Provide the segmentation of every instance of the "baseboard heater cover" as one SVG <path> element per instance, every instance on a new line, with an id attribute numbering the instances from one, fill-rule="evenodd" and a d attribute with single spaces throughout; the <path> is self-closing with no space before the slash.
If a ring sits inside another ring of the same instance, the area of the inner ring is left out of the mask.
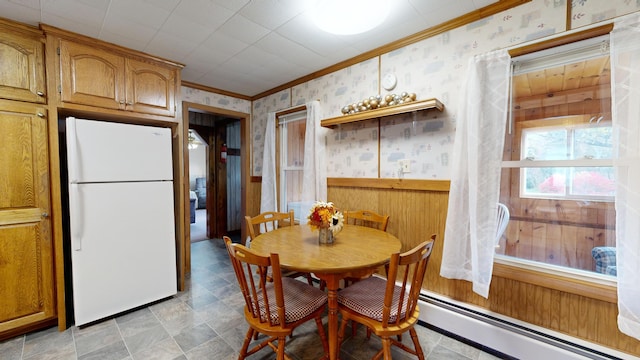
<path id="1" fill-rule="evenodd" d="M 541 359 L 550 360 L 589 359 L 604 360 L 640 360 L 640 358 L 579 339 L 545 329 L 497 314 L 488 313 L 486 309 L 476 309 L 468 304 L 461 303 L 430 293 L 422 292 L 420 299 L 420 321 L 436 328 L 455 335 L 481 348 L 488 348 L 492 352 L 504 354 L 511 358 L 526 360 L 537 360 Z"/>

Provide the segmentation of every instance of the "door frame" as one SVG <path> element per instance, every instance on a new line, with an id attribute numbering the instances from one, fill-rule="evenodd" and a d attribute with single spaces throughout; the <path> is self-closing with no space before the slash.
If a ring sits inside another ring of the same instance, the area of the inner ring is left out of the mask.
<path id="1" fill-rule="evenodd" d="M 243 219 L 248 208 L 247 199 L 247 191 L 250 182 L 249 169 L 250 148 L 249 127 L 250 114 L 191 102 L 182 101 L 182 138 L 187 139 L 189 127 L 189 112 L 193 110 L 231 118 L 235 118 L 240 121 L 241 161 L 241 215 Z M 185 274 L 190 273 L 191 267 L 190 216 L 189 202 L 185 201 L 184 208 L 183 226 L 185 230 L 179 254 L 182 273 Z M 187 140 L 183 141 L 183 172 L 185 180 L 184 182 L 183 195 L 185 199 L 189 199 L 189 153 L 187 147 Z M 185 290 L 184 275 L 180 279 L 180 290 Z M 244 226 L 241 229 L 241 238 L 247 238 L 246 230 Z"/>

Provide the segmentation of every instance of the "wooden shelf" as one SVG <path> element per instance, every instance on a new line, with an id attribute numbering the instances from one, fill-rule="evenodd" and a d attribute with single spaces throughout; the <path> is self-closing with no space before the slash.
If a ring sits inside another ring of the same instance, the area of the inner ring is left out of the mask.
<path id="1" fill-rule="evenodd" d="M 410 112 L 423 110 L 436 109 L 440 111 L 444 111 L 444 104 L 437 99 L 433 98 L 431 99 L 421 100 L 408 103 L 381 108 L 348 115 L 344 115 L 337 117 L 325 119 L 321 121 L 321 126 L 330 128 L 334 128 L 338 125 L 348 123 L 377 118 L 401 114 Z"/>

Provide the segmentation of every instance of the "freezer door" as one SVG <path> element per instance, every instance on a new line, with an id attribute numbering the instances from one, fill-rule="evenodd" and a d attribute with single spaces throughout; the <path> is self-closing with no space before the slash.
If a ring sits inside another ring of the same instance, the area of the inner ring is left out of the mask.
<path id="1" fill-rule="evenodd" d="M 76 325 L 82 325 L 177 294 L 173 186 L 170 181 L 153 182 L 72 184 L 78 188 L 70 194 L 70 212 L 72 248 L 71 252 L 72 266 L 74 312 Z"/>
<path id="2" fill-rule="evenodd" d="M 172 180 L 173 176 L 172 167 L 172 148 L 171 129 L 166 128 L 80 119 L 69 117 L 67 119 L 66 132 L 69 182 L 74 183 L 123 181 Z"/>

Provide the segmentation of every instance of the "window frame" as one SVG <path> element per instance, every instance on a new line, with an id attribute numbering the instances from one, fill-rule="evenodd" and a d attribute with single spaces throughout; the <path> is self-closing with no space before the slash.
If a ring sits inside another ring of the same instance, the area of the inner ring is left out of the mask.
<path id="1" fill-rule="evenodd" d="M 518 148 L 521 160 L 513 160 L 503 161 L 502 168 L 520 168 L 519 186 L 520 190 L 519 194 L 519 198 L 534 199 L 567 200 L 605 202 L 614 202 L 614 196 L 582 195 L 574 195 L 567 193 L 562 195 L 544 194 L 537 195 L 533 194 L 526 194 L 524 190 L 526 181 L 524 174 L 525 168 L 552 168 L 613 167 L 613 159 L 570 159 L 548 160 L 531 160 L 524 157 L 523 152 L 523 148 L 525 139 L 524 134 L 528 129 L 570 129 L 573 131 L 580 128 L 586 128 L 590 126 L 590 117 L 586 115 L 571 115 L 561 117 L 548 119 L 528 120 L 518 122 L 515 127 L 514 138 L 520 139 Z M 606 124 L 610 127 L 612 122 L 608 121 L 602 124 Z M 569 188 L 568 181 L 565 187 Z M 539 125 L 544 122 L 544 126 Z"/>
<path id="2" fill-rule="evenodd" d="M 304 144 L 302 147 L 302 163 L 298 166 L 292 166 L 286 165 L 287 156 L 282 150 L 288 145 L 287 138 L 284 133 L 284 129 L 282 125 L 297 121 L 304 121 L 306 127 L 307 111 L 306 106 L 302 106 L 294 107 L 281 112 L 276 113 L 276 184 L 278 204 L 278 211 L 283 212 L 288 212 L 286 194 L 284 190 L 287 185 L 286 180 L 285 171 L 304 171 Z M 295 212 L 295 223 L 301 223 L 303 215 L 301 211 Z"/>
<path id="3" fill-rule="evenodd" d="M 506 279 L 527 283 L 552 289 L 559 291 L 616 304 L 617 300 L 617 278 L 590 272 L 579 272 L 575 270 L 567 271 L 568 268 L 496 254 L 494 260 L 493 275 Z M 609 34 L 613 29 L 613 23 L 603 25 L 553 38 L 514 48 L 508 51 L 512 58 L 600 36 Z"/>

